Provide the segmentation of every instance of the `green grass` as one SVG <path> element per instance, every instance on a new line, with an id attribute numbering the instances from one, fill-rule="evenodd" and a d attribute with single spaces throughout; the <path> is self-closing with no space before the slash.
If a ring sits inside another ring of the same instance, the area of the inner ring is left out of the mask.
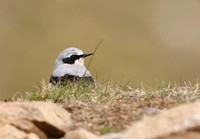
<path id="1" fill-rule="evenodd" d="M 120 127 L 110 126 L 107 124 L 105 124 L 104 127 L 99 129 L 100 133 L 107 134 L 105 133 L 117 132 L 123 129 L 123 127 Z"/>
<path id="2" fill-rule="evenodd" d="M 132 123 L 140 119 L 145 115 L 152 115 L 157 114 L 160 110 L 165 109 L 171 108 L 180 104 L 187 103 L 200 100 L 200 93 L 199 82 L 192 83 L 190 82 L 185 82 L 181 85 L 177 85 L 176 83 L 154 82 L 147 86 L 140 85 L 133 87 L 128 84 L 123 85 L 119 84 L 114 84 L 110 82 L 104 83 L 96 83 L 95 86 L 82 84 L 81 85 L 73 84 L 68 84 L 68 86 L 60 87 L 59 85 L 49 88 L 47 83 L 43 81 L 37 85 L 35 91 L 27 92 L 25 96 L 21 97 L 16 97 L 11 100 L 16 101 L 50 101 L 62 105 L 65 109 L 71 113 L 71 117 L 75 124 L 75 127 L 82 127 L 91 131 L 94 133 L 99 135 L 107 133 L 120 131 L 128 126 Z"/>

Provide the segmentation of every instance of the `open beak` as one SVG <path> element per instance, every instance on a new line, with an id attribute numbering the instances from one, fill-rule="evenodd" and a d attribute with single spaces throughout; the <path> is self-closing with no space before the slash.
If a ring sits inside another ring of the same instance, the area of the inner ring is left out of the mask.
<path id="1" fill-rule="evenodd" d="M 95 53 L 85 53 L 87 54 L 83 54 L 82 58 L 84 58 L 94 54 Z"/>

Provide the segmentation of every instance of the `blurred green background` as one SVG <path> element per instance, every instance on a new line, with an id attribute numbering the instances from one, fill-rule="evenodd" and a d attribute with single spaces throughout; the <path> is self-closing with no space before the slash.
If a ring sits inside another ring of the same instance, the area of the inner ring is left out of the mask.
<path id="1" fill-rule="evenodd" d="M 196 0 L 123 0 L 114 1 L 102 0 L 97 1 L 91 0 L 19 0 L 0 0 L 0 99 L 12 96 L 16 91 L 24 92 L 32 89 L 34 81 L 36 83 L 44 79 L 48 81 L 54 66 L 55 60 L 60 52 L 65 49 L 72 46 L 77 47 L 85 52 L 92 52 L 99 41 L 104 39 L 104 41 L 97 51 L 90 67 L 90 71 L 94 77 L 98 74 L 99 80 L 106 81 L 111 75 L 111 80 L 115 82 L 131 80 L 137 82 L 141 81 L 146 82 L 157 78 L 165 80 L 196 80 L 200 75 L 200 1 Z M 85 63 L 89 62 L 89 57 Z"/>

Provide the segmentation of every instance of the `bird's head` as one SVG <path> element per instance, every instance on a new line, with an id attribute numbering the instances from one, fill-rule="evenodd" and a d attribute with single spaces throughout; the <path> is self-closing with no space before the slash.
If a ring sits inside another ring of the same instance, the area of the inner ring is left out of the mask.
<path id="1" fill-rule="evenodd" d="M 68 65 L 73 65 L 84 66 L 84 58 L 93 54 L 94 53 L 83 53 L 80 49 L 73 47 L 69 48 L 68 48 L 61 52 L 56 60 L 55 65 L 56 66 L 65 64 Z"/>

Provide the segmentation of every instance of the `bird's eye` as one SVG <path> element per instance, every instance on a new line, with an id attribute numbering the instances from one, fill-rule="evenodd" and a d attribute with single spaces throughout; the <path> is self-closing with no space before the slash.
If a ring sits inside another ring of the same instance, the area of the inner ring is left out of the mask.
<path id="1" fill-rule="evenodd" d="M 75 59 L 76 57 L 77 56 L 73 55 L 69 58 Z"/>

